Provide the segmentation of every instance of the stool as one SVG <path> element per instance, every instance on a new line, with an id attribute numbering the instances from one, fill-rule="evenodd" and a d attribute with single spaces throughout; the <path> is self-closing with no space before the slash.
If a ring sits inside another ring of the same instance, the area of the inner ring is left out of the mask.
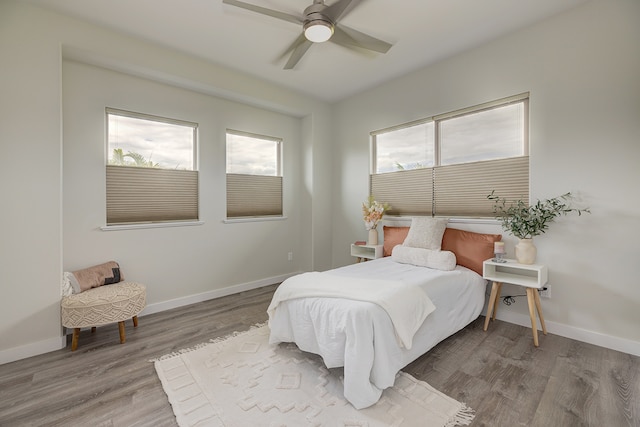
<path id="1" fill-rule="evenodd" d="M 67 328 L 74 328 L 71 350 L 76 351 L 78 344 L 78 339 L 81 328 L 90 327 L 95 331 L 95 327 L 116 322 L 119 324 L 120 344 L 126 342 L 124 321 L 132 317 L 134 327 L 138 326 L 137 316 L 145 306 L 146 300 L 146 289 L 144 285 L 132 282 L 121 282 L 115 284 L 105 285 L 76 294 L 63 297 L 61 303 L 61 309 L 62 325 Z"/>

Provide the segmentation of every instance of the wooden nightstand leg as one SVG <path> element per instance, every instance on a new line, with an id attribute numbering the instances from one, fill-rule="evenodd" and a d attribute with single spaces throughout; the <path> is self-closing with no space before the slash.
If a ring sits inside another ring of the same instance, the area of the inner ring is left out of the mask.
<path id="1" fill-rule="evenodd" d="M 547 335 L 547 332 L 542 311 L 541 304 L 539 296 L 539 293 L 537 289 L 533 289 L 534 293 L 535 303 L 538 314 L 540 321 L 543 333 L 543 334 Z"/>
<path id="2" fill-rule="evenodd" d="M 495 298 L 494 306 L 492 315 L 492 319 L 495 321 L 496 319 L 497 309 L 499 305 L 499 302 L 501 294 L 501 290 L 503 283 L 498 281 L 497 286 L 497 292 Z"/>
<path id="3" fill-rule="evenodd" d="M 497 306 L 497 300 L 500 294 L 501 283 L 497 282 L 493 282 L 489 301 L 487 309 L 485 321 L 483 330 L 486 331 L 488 327 L 492 315 L 495 321 L 495 314 L 497 309 L 496 304 Z"/>
<path id="4" fill-rule="evenodd" d="M 531 288 L 526 289 L 529 311 L 532 327 L 532 331 L 534 344 L 537 348 L 539 345 L 538 340 L 537 325 L 536 316 L 535 309 L 536 311 L 534 293 L 535 289 Z"/>

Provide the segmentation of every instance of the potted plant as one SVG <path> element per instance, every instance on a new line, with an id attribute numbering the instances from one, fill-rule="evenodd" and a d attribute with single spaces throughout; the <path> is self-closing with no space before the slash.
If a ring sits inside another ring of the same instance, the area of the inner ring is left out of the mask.
<path id="1" fill-rule="evenodd" d="M 516 259 L 523 264 L 532 264 L 535 260 L 537 252 L 536 248 L 533 244 L 532 238 L 546 232 L 550 223 L 560 216 L 575 212 L 579 215 L 591 212 L 588 208 L 583 209 L 573 208 L 570 203 L 573 197 L 570 192 L 553 198 L 542 201 L 538 200 L 535 204 L 529 205 L 520 199 L 507 204 L 507 199 L 497 196 L 494 191 L 486 197 L 494 202 L 493 212 L 501 223 L 503 229 L 520 240 L 516 248 Z"/>

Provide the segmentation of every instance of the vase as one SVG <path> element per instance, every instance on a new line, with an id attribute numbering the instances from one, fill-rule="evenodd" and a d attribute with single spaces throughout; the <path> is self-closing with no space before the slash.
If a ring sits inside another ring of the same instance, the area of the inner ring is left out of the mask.
<path id="1" fill-rule="evenodd" d="M 378 234 L 377 229 L 373 228 L 369 230 L 367 245 L 377 245 L 378 243 Z"/>
<path id="2" fill-rule="evenodd" d="M 532 239 L 519 239 L 519 243 L 515 247 L 515 253 L 517 261 L 522 264 L 534 264 L 537 254 L 537 248 L 533 243 Z"/>

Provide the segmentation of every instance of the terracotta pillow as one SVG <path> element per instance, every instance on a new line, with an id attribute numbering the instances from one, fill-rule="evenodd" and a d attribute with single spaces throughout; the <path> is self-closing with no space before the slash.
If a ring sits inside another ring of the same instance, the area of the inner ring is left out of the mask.
<path id="1" fill-rule="evenodd" d="M 444 231 L 441 249 L 453 252 L 456 256 L 457 264 L 468 268 L 476 272 L 481 275 L 483 274 L 483 261 L 493 257 L 494 253 L 494 242 L 501 241 L 503 235 L 497 234 L 484 234 L 449 228 Z"/>
<path id="2" fill-rule="evenodd" d="M 383 226 L 383 256 L 391 256 L 393 248 L 397 245 L 401 245 L 404 241 L 408 233 L 410 227 L 406 226 Z"/>

